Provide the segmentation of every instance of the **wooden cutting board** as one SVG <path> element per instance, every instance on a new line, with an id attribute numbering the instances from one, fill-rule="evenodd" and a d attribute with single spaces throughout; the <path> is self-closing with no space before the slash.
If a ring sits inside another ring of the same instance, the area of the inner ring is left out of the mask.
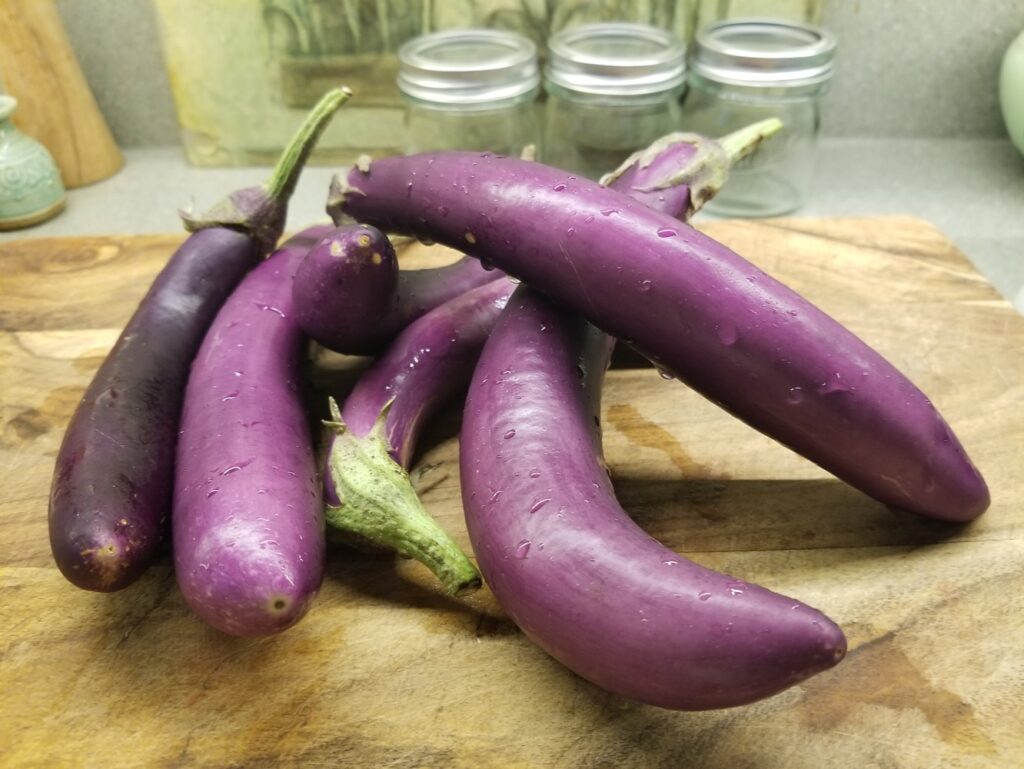
<path id="1" fill-rule="evenodd" d="M 1024 321 L 932 225 L 909 218 L 710 222 L 704 228 L 806 295 L 879 349 L 932 397 L 990 482 L 994 505 L 977 523 L 963 527 L 942 525 L 885 509 L 648 368 L 611 370 L 605 395 L 606 452 L 623 504 L 652 535 L 701 563 L 807 601 L 842 624 L 852 651 L 838 667 L 768 700 L 743 708 L 698 714 L 670 712 L 618 699 L 574 676 L 528 641 L 504 616 L 486 589 L 467 600 L 447 599 L 419 564 L 332 547 L 327 575 L 317 605 L 297 627 L 273 639 L 243 640 L 223 636 L 189 615 L 166 559 L 131 588 L 114 595 L 87 594 L 68 585 L 50 561 L 45 506 L 52 464 L 64 428 L 84 387 L 179 236 L 26 240 L 0 246 L 0 469 L 0 765 L 7 767 L 515 767 L 890 768 L 1024 766 L 1024 455 Z M 459 503 L 455 409 L 434 429 L 415 475 L 428 509 L 468 548 Z M 339 382 L 337 371 L 319 371 L 317 382 Z"/>

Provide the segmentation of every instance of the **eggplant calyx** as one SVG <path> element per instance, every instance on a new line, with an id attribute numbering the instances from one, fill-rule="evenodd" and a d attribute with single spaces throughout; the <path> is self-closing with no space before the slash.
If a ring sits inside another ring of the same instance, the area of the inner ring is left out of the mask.
<path id="1" fill-rule="evenodd" d="M 602 186 L 609 186 L 631 172 L 645 181 L 632 187 L 639 192 L 652 192 L 686 186 L 690 192 L 686 215 L 687 220 L 718 193 L 727 180 L 731 166 L 754 151 L 762 141 L 776 133 L 783 125 L 778 119 L 770 118 L 744 127 L 717 140 L 696 133 L 678 132 L 665 135 L 645 148 L 632 154 L 617 168 L 600 179 Z M 658 167 L 653 171 L 644 172 L 656 163 Z"/>
<path id="2" fill-rule="evenodd" d="M 351 96 L 351 92 L 346 86 L 329 90 L 312 109 L 279 158 L 268 181 L 262 186 L 250 187 L 235 191 L 201 215 L 195 215 L 190 211 L 179 211 L 186 230 L 192 232 L 211 227 L 224 227 L 246 232 L 258 241 L 262 253 L 266 254 L 273 250 L 285 227 L 288 205 L 301 173 L 310 154 L 335 113 Z"/>
<path id="3" fill-rule="evenodd" d="M 423 563 L 437 576 L 449 594 L 464 595 L 480 587 L 481 579 L 475 566 L 453 540 L 424 509 L 406 471 L 393 459 L 385 432 L 386 406 L 369 434 L 360 438 L 345 428 L 336 405 L 332 403 L 333 421 L 325 423 L 335 431 L 327 463 L 329 475 L 340 505 L 326 505 L 325 516 L 329 525 L 372 545 L 381 546 Z"/>
<path id="4" fill-rule="evenodd" d="M 345 213 L 343 209 L 348 197 L 352 195 L 366 195 L 363 191 L 351 185 L 346 176 L 334 174 L 330 184 L 326 211 L 337 227 L 354 220 Z M 358 166 L 352 167 L 362 173 L 369 172 Z"/>

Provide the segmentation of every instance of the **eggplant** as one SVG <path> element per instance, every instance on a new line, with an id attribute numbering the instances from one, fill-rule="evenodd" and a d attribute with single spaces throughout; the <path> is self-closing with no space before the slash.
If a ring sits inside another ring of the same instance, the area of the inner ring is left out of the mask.
<path id="1" fill-rule="evenodd" d="M 503 609 L 529 638 L 582 677 L 616 694 L 665 708 L 695 710 L 738 706 L 766 697 L 836 664 L 846 654 L 845 636 L 831 620 L 805 604 L 695 564 L 650 538 L 618 505 L 602 457 L 599 424 L 601 383 L 611 350 L 609 338 L 574 314 L 555 307 L 538 293 L 522 285 L 512 297 L 483 349 L 467 398 L 460 438 L 460 471 L 467 526 L 480 569 Z"/>
<path id="2" fill-rule="evenodd" d="M 385 235 L 375 228 L 364 225 L 342 225 L 334 236 L 326 239 L 310 250 L 293 279 L 293 292 L 298 321 L 305 334 L 329 350 L 350 355 L 369 355 L 381 352 L 402 329 L 431 309 L 476 287 L 495 280 L 498 276 L 483 268 L 477 260 L 465 257 L 450 265 L 437 268 L 400 271 L 394 249 Z M 348 282 L 357 282 L 361 290 L 355 292 L 346 290 Z M 362 273 L 373 273 L 373 281 Z"/>
<path id="3" fill-rule="evenodd" d="M 449 593 L 463 593 L 479 585 L 479 575 L 462 552 L 424 510 L 407 475 L 421 427 L 440 407 L 465 391 L 476 359 L 516 283 L 504 276 L 444 304 L 408 326 L 383 356 L 367 371 L 347 399 L 342 413 L 332 401 L 334 435 L 329 445 L 325 471 L 326 518 L 330 526 L 359 543 L 383 546 L 421 561 L 437 575 Z M 605 181 L 624 188 L 675 215 L 688 216 L 719 189 L 732 163 L 749 153 L 782 125 L 768 119 L 716 141 L 696 134 L 672 134 L 628 160 Z"/>
<path id="4" fill-rule="evenodd" d="M 524 287 L 515 294 L 486 346 L 467 399 L 460 452 L 463 499 L 471 541 L 489 585 L 513 620 L 540 646 L 586 679 L 618 694 L 663 707 L 693 710 L 741 705 L 768 696 L 840 661 L 847 646 L 841 629 L 817 611 L 760 587 L 700 567 L 657 543 L 635 525 L 617 503 L 602 456 L 600 428 L 600 388 L 615 341 Z M 665 137 L 656 153 L 639 153 L 601 182 L 623 188 L 652 207 L 685 219 L 718 190 L 732 163 L 760 140 L 756 132 L 738 145 L 695 137 Z"/>
<path id="5" fill-rule="evenodd" d="M 329 92 L 313 111 L 282 156 L 267 186 L 237 191 L 202 218 L 182 215 L 191 234 L 160 272 L 86 390 L 70 422 L 57 456 L 49 503 L 49 537 L 55 562 L 66 578 L 80 588 L 106 592 L 122 589 L 137 580 L 157 555 L 168 531 L 176 435 L 189 366 L 218 310 L 243 276 L 273 248 L 284 227 L 289 199 L 308 154 L 332 115 L 350 95 L 346 88 Z"/>
<path id="6" fill-rule="evenodd" d="M 966 522 L 980 515 L 990 504 L 987 485 L 944 419 L 925 395 L 887 360 L 827 314 L 720 243 L 664 213 L 657 212 L 619 192 L 545 165 L 485 153 L 437 152 L 364 162 L 334 181 L 328 209 L 334 218 L 349 216 L 382 229 L 461 248 L 514 276 L 638 350 L 668 375 L 678 378 L 740 419 L 885 504 L 946 521 Z"/>
<path id="7" fill-rule="evenodd" d="M 299 378 L 305 339 L 295 319 L 290 280 L 309 249 L 323 235 L 321 228 L 314 228 L 287 242 L 243 280 L 218 313 L 194 361 L 188 381 L 177 448 L 173 511 L 173 547 L 176 577 L 188 605 L 200 617 L 223 632 L 240 636 L 261 636 L 283 631 L 296 623 L 309 609 L 323 577 L 325 546 L 322 495 Z"/>
<path id="8" fill-rule="evenodd" d="M 464 393 L 481 348 L 516 285 L 505 277 L 474 289 L 438 307 L 409 325 L 360 379 L 339 412 L 332 400 L 333 421 L 327 424 L 333 430 L 328 447 L 324 474 L 327 523 L 338 531 L 421 561 L 438 577 L 448 593 L 460 595 L 480 587 L 479 573 L 462 551 L 424 509 L 408 476 L 421 427 L 440 407 Z"/>

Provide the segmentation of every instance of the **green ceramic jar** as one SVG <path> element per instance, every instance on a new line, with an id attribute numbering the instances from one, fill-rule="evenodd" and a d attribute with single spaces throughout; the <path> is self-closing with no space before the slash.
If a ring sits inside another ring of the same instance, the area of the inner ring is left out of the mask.
<path id="1" fill-rule="evenodd" d="M 13 124 L 12 117 L 17 105 L 16 99 L 7 95 L 0 94 L 0 230 L 12 230 L 31 226 L 50 219 L 63 209 L 65 202 L 65 192 L 59 172 L 49 152 L 38 142 L 20 132 Z"/>
<path id="2" fill-rule="evenodd" d="M 1001 108 L 1008 134 L 1019 151 L 1024 155 L 1024 31 L 1022 31 L 1008 48 L 1002 62 L 999 86 Z"/>

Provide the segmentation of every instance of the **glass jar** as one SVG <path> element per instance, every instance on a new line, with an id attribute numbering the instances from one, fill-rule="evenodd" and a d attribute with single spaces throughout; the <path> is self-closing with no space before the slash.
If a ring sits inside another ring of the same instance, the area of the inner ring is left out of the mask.
<path id="1" fill-rule="evenodd" d="M 764 118 L 778 117 L 784 127 L 754 153 L 735 165 L 721 191 L 705 205 L 705 210 L 718 215 L 757 217 L 789 213 L 803 205 L 814 170 L 814 158 L 819 130 L 819 102 L 832 75 L 835 40 L 827 31 L 800 23 L 770 19 L 735 19 L 711 25 L 698 33 L 689 67 L 688 88 L 683 107 L 683 125 L 686 130 L 717 137 Z"/>
<path id="2" fill-rule="evenodd" d="M 680 127 L 680 97 L 685 81 L 685 50 L 683 44 L 667 31 L 646 25 L 623 23 L 599 23 L 579 26 L 562 31 L 550 40 L 545 79 L 547 99 L 541 157 L 544 162 L 595 180 L 615 168 L 631 153 Z"/>
<path id="3" fill-rule="evenodd" d="M 398 51 L 399 65 L 398 85 L 406 105 L 407 153 L 449 149 L 519 155 L 525 145 L 538 143 L 540 131 L 536 104 L 540 78 L 535 44 L 514 32 L 479 29 L 457 29 L 421 36 L 404 44 Z"/>

